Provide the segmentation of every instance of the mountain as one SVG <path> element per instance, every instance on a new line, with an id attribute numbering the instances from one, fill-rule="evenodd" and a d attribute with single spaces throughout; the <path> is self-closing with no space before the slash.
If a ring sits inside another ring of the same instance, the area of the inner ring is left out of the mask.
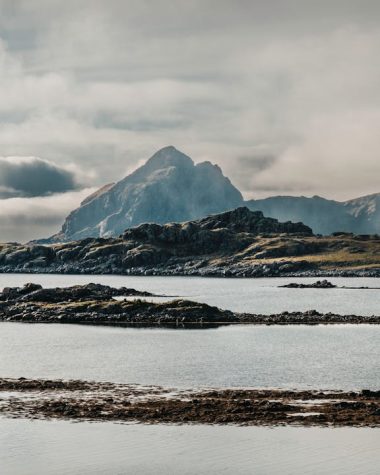
<path id="1" fill-rule="evenodd" d="M 343 203 L 349 214 L 355 218 L 356 226 L 363 232 L 369 234 L 380 233 L 380 193 L 377 193 L 350 200 Z"/>
<path id="2" fill-rule="evenodd" d="M 149 222 L 161 224 L 173 222 L 182 222 L 196 219 L 230 210 L 244 205 L 253 211 L 262 211 L 264 215 L 282 221 L 302 222 L 313 229 L 313 233 L 327 235 L 336 232 L 352 232 L 358 234 L 380 234 L 380 193 L 342 202 L 327 199 L 317 196 L 312 197 L 276 196 L 263 199 L 244 201 L 240 192 L 222 172 L 219 167 L 208 162 L 194 164 L 193 160 L 171 145 L 158 151 L 142 166 L 119 182 L 106 185 L 85 199 L 78 208 L 71 212 L 65 221 L 60 232 L 49 238 L 35 241 L 41 243 L 65 242 L 90 237 L 114 237 L 123 233 L 125 229 Z"/>
<path id="3" fill-rule="evenodd" d="M 243 204 L 242 195 L 223 174 L 219 167 L 208 162 L 194 164 L 193 160 L 172 146 L 168 146 L 158 151 L 142 166 L 134 172 L 115 184 L 107 185 L 83 201 L 80 206 L 67 217 L 60 232 L 44 242 L 68 241 L 90 237 L 100 237 L 117 236 L 126 229 L 147 222 L 164 223 L 191 220 L 235 208 Z"/>
<path id="4" fill-rule="evenodd" d="M 277 196 L 264 199 L 246 201 L 246 205 L 252 210 L 260 210 L 266 215 L 281 220 L 301 221 L 311 227 L 313 231 L 319 234 L 327 235 L 337 231 L 350 232 L 357 230 L 356 218 L 349 212 L 349 208 L 344 206 L 344 203 L 316 196 L 309 198 L 305 197 L 281 196 Z"/>
<path id="5" fill-rule="evenodd" d="M 380 233 L 380 194 L 374 194 L 343 202 L 333 200 L 329 200 L 318 196 L 311 197 L 277 196 L 256 200 L 250 200 L 245 203 L 252 211 L 259 210 L 266 215 L 282 221 L 300 221 L 312 228 L 315 233 L 326 235 L 336 232 L 352 232 L 358 234 L 375 234 Z"/>

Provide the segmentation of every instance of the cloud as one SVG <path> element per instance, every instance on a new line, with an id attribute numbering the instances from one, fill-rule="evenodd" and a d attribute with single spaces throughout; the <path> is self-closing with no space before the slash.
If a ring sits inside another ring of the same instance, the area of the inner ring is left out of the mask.
<path id="1" fill-rule="evenodd" d="M 190 1 L 88 0 L 0 0 L 0 153 L 4 156 L 32 156 L 48 158 L 51 165 L 72 173 L 73 179 L 94 187 L 117 180 L 160 147 L 173 144 L 198 161 L 208 160 L 218 164 L 247 197 L 260 197 L 272 194 L 321 194 L 338 199 L 379 191 L 378 178 L 380 171 L 379 149 L 380 99 L 378 58 L 380 2 L 372 0 L 322 0 L 315 2 L 300 0 L 196 0 Z M 11 196 L 15 189 L 8 181 L 0 181 L 0 196 Z M 71 168 L 73 163 L 85 174 Z M 34 192 L 21 190 L 22 195 Z"/>
<path id="2" fill-rule="evenodd" d="M 15 198 L 5 199 L 0 201 L 0 242 L 14 241 L 23 242 L 49 236 L 57 232 L 60 228 L 65 218 L 71 210 L 77 207 L 83 199 L 96 190 L 93 188 L 88 188 L 79 191 L 75 191 L 44 197 L 22 198 Z"/>
<path id="3" fill-rule="evenodd" d="M 0 157 L 0 198 L 19 197 L 29 197 L 44 196 L 56 193 L 61 193 L 76 189 L 78 186 L 73 172 L 62 168 L 48 161 L 35 157 Z"/>

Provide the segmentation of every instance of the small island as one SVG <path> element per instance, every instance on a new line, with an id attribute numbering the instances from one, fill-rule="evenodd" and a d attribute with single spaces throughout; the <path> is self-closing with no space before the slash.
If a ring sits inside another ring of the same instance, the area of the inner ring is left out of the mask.
<path id="1" fill-rule="evenodd" d="M 319 280 L 316 282 L 308 284 L 300 283 L 291 283 L 280 286 L 278 287 L 283 288 L 297 288 L 304 289 L 308 288 L 317 289 L 328 289 L 337 288 L 337 286 L 326 280 Z"/>
<path id="2" fill-rule="evenodd" d="M 139 326 L 164 326 L 180 328 L 191 327 L 205 328 L 211 326 L 242 324 L 271 325 L 305 324 L 309 325 L 322 324 L 380 324 L 380 316 L 341 315 L 332 313 L 321 313 L 315 310 L 292 312 L 285 311 L 277 314 L 242 313 L 234 312 L 206 304 L 178 298 L 157 302 L 148 299 L 158 297 L 148 292 L 123 287 L 118 289 L 98 284 L 91 284 L 62 288 L 43 289 L 40 285 L 29 283 L 22 287 L 6 288 L 0 294 L 0 321 L 32 323 L 91 324 L 104 325 Z"/>

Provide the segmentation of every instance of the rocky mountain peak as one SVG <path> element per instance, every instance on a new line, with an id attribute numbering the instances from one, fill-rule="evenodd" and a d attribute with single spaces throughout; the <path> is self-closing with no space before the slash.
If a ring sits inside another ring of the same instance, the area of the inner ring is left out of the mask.
<path id="1" fill-rule="evenodd" d="M 120 235 L 124 230 L 143 223 L 156 223 L 183 222 L 222 212 L 243 205 L 243 196 L 223 174 L 220 168 L 208 162 L 195 164 L 191 158 L 172 146 L 168 146 L 159 150 L 141 167 L 115 184 L 103 188 L 83 201 L 82 205 L 71 213 L 66 219 L 61 231 L 50 239 L 51 242 L 76 240 L 91 237 L 108 237 Z"/>
<path id="2" fill-rule="evenodd" d="M 167 168 L 171 166 L 183 168 L 195 166 L 191 158 L 175 148 L 175 147 L 171 145 L 160 149 L 149 159 L 143 167 L 146 170 L 153 170 L 158 169 Z"/>

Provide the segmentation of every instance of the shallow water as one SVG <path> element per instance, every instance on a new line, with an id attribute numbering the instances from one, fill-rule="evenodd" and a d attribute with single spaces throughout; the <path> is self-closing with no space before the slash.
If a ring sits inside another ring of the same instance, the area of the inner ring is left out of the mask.
<path id="1" fill-rule="evenodd" d="M 291 282 L 315 282 L 316 278 L 300 279 L 282 278 L 236 279 L 185 277 L 154 277 L 71 275 L 0 274 L 0 288 L 7 286 L 18 286 L 28 282 L 39 283 L 45 287 L 67 286 L 92 282 L 98 282 L 116 287 L 125 286 L 160 294 L 183 297 L 206 303 L 230 310 L 254 313 L 275 313 L 286 311 L 315 309 L 319 311 L 345 314 L 372 315 L 380 315 L 380 289 L 373 290 L 331 289 L 293 289 L 279 288 L 279 286 Z M 340 286 L 357 286 L 380 287 L 380 279 L 372 278 L 331 278 L 330 281 Z"/>
<path id="2" fill-rule="evenodd" d="M 248 474 L 267 475 L 301 474 L 350 475 L 377 475 L 380 461 L 380 430 L 343 428 L 332 429 L 308 428 L 275 428 L 200 426 L 162 426 L 122 425 L 102 423 L 83 423 L 77 424 L 61 421 L 29 421 L 0 419 L 0 455 L 2 475 L 105 475 L 130 474 L 197 475 L 201 474 L 216 475 L 223 474 L 244 475 Z"/>

